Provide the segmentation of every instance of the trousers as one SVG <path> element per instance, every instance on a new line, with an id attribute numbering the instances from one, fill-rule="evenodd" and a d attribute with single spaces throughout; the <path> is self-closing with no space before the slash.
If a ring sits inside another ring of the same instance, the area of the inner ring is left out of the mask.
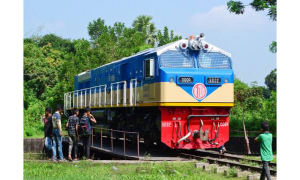
<path id="1" fill-rule="evenodd" d="M 58 150 L 59 160 L 63 160 L 62 145 L 62 136 L 61 138 L 60 133 L 58 129 L 54 129 L 53 132 L 53 138 L 52 153 L 53 160 L 56 160 L 57 159 L 56 154 L 57 156 L 56 151 L 57 146 L 58 148 Z"/>
<path id="2" fill-rule="evenodd" d="M 268 180 L 272 179 L 270 177 L 269 165 L 269 161 L 263 161 L 263 165 L 261 174 L 260 179 L 261 180 L 265 180 L 266 177 L 267 179 Z"/>
<path id="3" fill-rule="evenodd" d="M 90 153 L 91 139 L 91 135 L 87 135 L 89 136 L 84 136 L 82 137 L 83 143 L 83 156 L 85 156 L 88 160 L 90 157 Z"/>
<path id="4" fill-rule="evenodd" d="M 74 157 L 77 158 L 78 150 L 78 141 L 76 135 L 70 135 L 69 138 L 69 148 L 68 152 L 70 156 L 72 154 L 73 144 L 74 146 Z"/>

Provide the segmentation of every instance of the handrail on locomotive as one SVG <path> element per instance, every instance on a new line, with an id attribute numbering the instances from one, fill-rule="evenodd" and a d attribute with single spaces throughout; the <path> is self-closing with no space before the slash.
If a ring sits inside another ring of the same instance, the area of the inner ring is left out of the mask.
<path id="1" fill-rule="evenodd" d="M 95 107 L 98 105 L 99 107 L 103 105 L 107 105 L 106 98 L 106 93 L 110 93 L 111 97 L 110 98 L 110 106 L 114 105 L 113 101 L 114 99 L 114 93 L 111 92 L 113 90 L 114 85 L 116 85 L 116 104 L 118 107 L 120 103 L 119 100 L 119 85 L 123 83 L 123 103 L 121 103 L 125 106 L 128 104 L 126 100 L 127 86 L 127 82 L 125 81 L 118 81 L 120 82 L 115 82 L 110 84 L 110 92 L 108 92 L 107 91 L 107 86 L 106 84 L 92 87 L 78 90 L 65 93 L 64 96 L 64 113 L 67 117 L 67 109 L 79 108 L 83 108 L 87 106 L 90 106 Z M 136 105 L 137 101 L 137 96 L 136 98 L 137 92 L 137 79 L 136 78 L 130 80 L 130 87 L 129 94 L 130 92 L 129 106 L 133 106 Z M 89 101 L 87 105 L 87 93 L 89 90 Z M 102 99 L 102 90 L 104 86 L 104 96 Z M 97 94 L 99 94 L 98 103 L 97 105 Z M 92 93 L 94 98 L 93 99 L 93 104 L 92 101 Z M 80 98 L 80 107 L 79 104 L 79 96 Z M 83 104 L 83 97 L 84 99 L 84 107 Z M 76 98 L 76 102 L 75 104 L 75 100 Z M 96 91 L 99 90 L 99 92 Z"/>

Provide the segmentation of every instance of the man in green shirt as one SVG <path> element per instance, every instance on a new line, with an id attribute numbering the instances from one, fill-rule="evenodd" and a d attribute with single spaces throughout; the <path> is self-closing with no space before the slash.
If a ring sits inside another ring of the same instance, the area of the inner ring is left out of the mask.
<path id="1" fill-rule="evenodd" d="M 269 131 L 269 127 L 268 122 L 263 122 L 261 125 L 261 132 L 262 132 L 259 136 L 255 138 L 255 141 L 260 142 L 260 149 L 261 159 L 263 163 L 263 165 L 260 180 L 264 180 L 266 176 L 267 178 L 267 180 L 270 180 L 269 161 L 273 160 L 272 146 L 272 135 Z"/>

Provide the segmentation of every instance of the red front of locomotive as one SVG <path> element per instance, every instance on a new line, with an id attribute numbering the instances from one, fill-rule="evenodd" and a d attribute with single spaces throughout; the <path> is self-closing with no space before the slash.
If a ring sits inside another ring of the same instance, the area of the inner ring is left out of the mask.
<path id="1" fill-rule="evenodd" d="M 168 146 L 173 149 L 200 149 L 217 148 L 225 144 L 229 139 L 229 112 L 230 108 L 224 107 L 160 107 L 161 113 L 161 141 Z"/>

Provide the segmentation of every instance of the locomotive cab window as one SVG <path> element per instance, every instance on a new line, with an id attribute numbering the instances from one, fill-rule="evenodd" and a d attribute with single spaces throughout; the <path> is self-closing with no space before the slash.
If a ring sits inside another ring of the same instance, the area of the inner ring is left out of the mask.
<path id="1" fill-rule="evenodd" d="M 155 67 L 154 59 L 148 59 L 144 61 L 145 65 L 144 64 L 145 70 L 145 78 L 152 78 L 154 77 Z"/>

